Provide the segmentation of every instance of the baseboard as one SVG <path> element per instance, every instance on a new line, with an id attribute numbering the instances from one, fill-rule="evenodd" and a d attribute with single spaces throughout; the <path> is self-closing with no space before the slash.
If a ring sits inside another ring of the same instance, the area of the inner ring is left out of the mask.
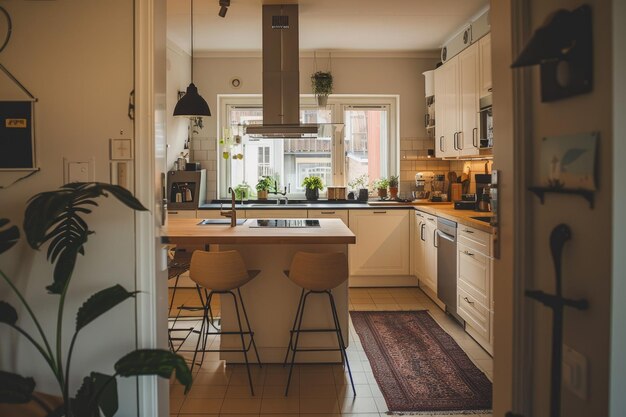
<path id="1" fill-rule="evenodd" d="M 436 292 L 426 285 L 420 282 L 420 288 L 433 302 L 445 312 L 446 311 L 446 307 L 444 303 L 437 297 Z"/>

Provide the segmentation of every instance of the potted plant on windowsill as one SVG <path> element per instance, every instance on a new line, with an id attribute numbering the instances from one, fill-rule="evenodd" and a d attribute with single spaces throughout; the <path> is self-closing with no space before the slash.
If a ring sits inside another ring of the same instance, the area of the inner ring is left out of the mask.
<path id="1" fill-rule="evenodd" d="M 271 177 L 267 176 L 260 176 L 258 182 L 256 186 L 257 194 L 257 198 L 260 200 L 267 200 L 269 191 L 271 190 L 274 184 Z"/>
<path id="2" fill-rule="evenodd" d="M 250 195 L 251 187 L 245 181 L 238 185 L 234 188 L 235 196 L 236 200 L 248 200 Z"/>
<path id="3" fill-rule="evenodd" d="M 385 199 L 387 196 L 387 188 L 389 185 L 389 180 L 384 177 L 374 181 L 373 186 L 377 191 L 378 195 L 381 200 Z"/>
<path id="4" fill-rule="evenodd" d="M 59 387 L 58 397 L 45 396 L 35 391 L 35 380 L 10 372 L 0 371 L 0 399 L 2 415 L 25 415 L 26 411 L 41 410 L 40 415 L 62 417 L 111 417 L 118 412 L 117 377 L 128 377 L 144 375 L 156 375 L 169 379 L 174 372 L 187 393 L 191 385 L 192 376 L 184 358 L 167 350 L 155 349 L 142 349 L 133 351 L 117 361 L 114 366 L 115 374 L 109 376 L 99 372 L 92 372 L 85 376 L 78 390 L 71 386 L 70 380 L 74 379 L 69 370 L 76 342 L 87 326 L 118 305 L 137 296 L 138 291 L 128 291 L 119 284 L 102 289 L 86 299 L 76 313 L 74 335 L 66 351 L 63 335 L 63 324 L 67 322 L 64 310 L 68 294 L 73 297 L 78 294 L 69 290 L 79 255 L 85 255 L 85 249 L 88 239 L 94 232 L 89 229 L 85 218 L 97 205 L 96 198 L 112 195 L 129 208 L 140 211 L 147 210 L 130 192 L 119 186 L 101 183 L 70 183 L 57 190 L 38 194 L 29 200 L 24 216 L 23 229 L 28 245 L 36 251 L 46 246 L 49 263 L 54 264 L 53 281 L 47 288 L 50 298 L 57 301 L 57 326 L 53 329 L 55 337 L 52 341 L 42 327 L 39 318 L 16 284 L 0 268 L 0 280 L 5 282 L 22 305 L 20 311 L 25 313 L 35 326 L 24 327 L 18 316 L 18 310 L 6 301 L 0 301 L 0 325 L 5 325 L 24 336 L 49 367 Z M 0 218 L 0 254 L 9 250 L 20 240 L 22 232 L 7 219 Z M 0 348 L 8 350 L 9 337 L 1 340 Z M 103 344 L 107 344 L 107 335 L 101 335 Z"/>
<path id="5" fill-rule="evenodd" d="M 395 200 L 398 198 L 398 193 L 399 177 L 396 175 L 394 175 L 389 177 L 388 183 L 389 189 L 390 199 Z"/>
<path id="6" fill-rule="evenodd" d="M 367 201 L 369 197 L 369 191 L 367 187 L 368 182 L 368 178 L 367 174 L 364 174 L 358 177 L 357 177 L 352 181 L 348 183 L 352 190 L 358 190 L 358 194 L 357 201 Z"/>
<path id="7" fill-rule="evenodd" d="M 331 72 L 316 71 L 311 77 L 312 86 L 312 90 L 316 97 L 320 107 L 325 107 L 327 103 L 328 96 L 332 94 L 333 88 L 333 78 Z"/>
<path id="8" fill-rule="evenodd" d="M 319 191 L 323 189 L 324 187 L 323 183 L 321 178 L 317 176 L 308 176 L 303 179 L 302 186 L 306 187 L 305 188 L 305 195 L 307 200 L 318 200 L 319 196 Z"/>

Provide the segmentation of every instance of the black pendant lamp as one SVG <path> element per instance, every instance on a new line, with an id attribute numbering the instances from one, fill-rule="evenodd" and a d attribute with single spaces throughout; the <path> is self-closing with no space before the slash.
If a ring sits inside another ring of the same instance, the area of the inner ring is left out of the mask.
<path id="1" fill-rule="evenodd" d="M 191 0 L 191 82 L 182 98 L 176 104 L 173 114 L 174 116 L 189 117 L 194 117 L 211 116 L 210 109 L 205 99 L 198 94 L 198 90 L 193 81 L 193 50 L 194 52 L 193 43 L 193 0 Z"/>

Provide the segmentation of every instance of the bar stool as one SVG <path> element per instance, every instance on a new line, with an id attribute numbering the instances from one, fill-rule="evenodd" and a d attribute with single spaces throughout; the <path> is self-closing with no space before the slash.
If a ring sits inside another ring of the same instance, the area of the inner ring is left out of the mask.
<path id="1" fill-rule="evenodd" d="M 205 290 L 205 303 L 203 319 L 191 366 L 192 372 L 198 352 L 202 351 L 202 362 L 205 352 L 243 352 L 249 380 L 251 393 L 254 396 L 253 386 L 248 358 L 248 351 L 252 345 L 258 364 L 262 366 L 254 339 L 254 333 L 251 328 L 241 293 L 239 288 L 258 275 L 260 271 L 248 271 L 244 262 L 239 252 L 234 250 L 217 252 L 196 251 L 193 254 L 190 267 L 190 278 Z M 221 331 L 210 334 L 229 335 L 240 335 L 242 347 L 241 349 L 217 349 L 207 350 L 206 345 L 209 333 L 209 314 L 211 299 L 214 294 L 228 294 L 232 296 L 236 312 L 239 331 Z M 247 327 L 247 331 L 243 331 L 239 309 L 240 303 Z M 250 341 L 246 347 L 244 335 L 249 335 Z M 202 350 L 198 349 L 202 338 Z M 232 291 L 236 289 L 237 295 Z"/>
<path id="2" fill-rule="evenodd" d="M 287 397 L 295 359 L 296 352 L 311 351 L 341 351 L 342 363 L 347 367 L 353 392 L 356 396 L 354 384 L 347 355 L 334 298 L 331 290 L 348 280 L 348 266 L 345 254 L 341 253 L 317 253 L 297 252 L 292 259 L 290 270 L 285 272 L 289 279 L 302 288 L 300 299 L 290 336 L 289 344 L 284 361 L 284 366 L 287 362 L 289 353 L 292 352 L 289 374 L 285 393 Z M 326 294 L 328 297 L 335 327 L 330 329 L 301 329 L 302 323 L 307 298 L 312 294 Z M 315 349 L 298 349 L 299 333 L 319 333 L 322 332 L 335 332 L 339 348 Z M 295 342 L 292 341 L 295 333 Z"/>

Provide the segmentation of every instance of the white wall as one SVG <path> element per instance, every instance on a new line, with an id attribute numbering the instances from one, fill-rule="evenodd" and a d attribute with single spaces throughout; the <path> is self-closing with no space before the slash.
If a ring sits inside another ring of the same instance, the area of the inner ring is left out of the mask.
<path id="1" fill-rule="evenodd" d="M 609 359 L 611 296 L 611 258 L 613 187 L 613 145 L 615 138 L 612 123 L 612 64 L 611 37 L 611 11 L 610 2 L 599 0 L 585 2 L 591 6 L 593 19 L 593 92 L 551 103 L 540 103 L 539 68 L 533 69 L 532 95 L 532 119 L 533 161 L 539 161 L 542 137 L 598 131 L 600 135 L 597 160 L 599 165 L 597 170 L 598 190 L 595 195 L 595 208 L 591 209 L 581 197 L 552 195 L 546 196 L 546 205 L 541 205 L 537 199 L 533 199 L 533 252 L 534 264 L 531 274 L 534 287 L 552 293 L 555 287 L 554 269 L 550 255 L 549 234 L 558 223 L 567 223 L 572 228 L 572 240 L 566 244 L 563 255 L 563 292 L 565 297 L 589 299 L 590 309 L 584 312 L 566 308 L 564 323 L 564 343 L 587 357 L 589 365 L 589 383 L 588 398 L 584 400 L 563 389 L 563 416 L 608 416 Z M 534 368 L 535 415 L 544 415 L 549 408 L 549 391 L 546 384 L 549 380 L 552 313 L 535 302 L 534 330 L 535 334 Z M 542 25 L 548 15 L 559 8 L 571 9 L 580 6 L 581 2 L 569 0 L 532 0 L 531 19 L 533 29 Z M 539 183 L 539 163 L 533 165 L 533 183 Z"/>
<path id="2" fill-rule="evenodd" d="M 47 2 L 29 2 L 10 0 L 2 3 L 13 19 L 13 33 L 9 45 L 2 53 L 2 62 L 39 100 L 36 106 L 37 149 L 40 172 L 28 179 L 0 192 L 0 217 L 7 217 L 20 226 L 27 199 L 37 192 L 56 188 L 63 183 L 62 157 L 77 161 L 95 158 L 95 180 L 109 181 L 109 138 L 132 137 L 133 123 L 127 116 L 129 94 L 133 87 L 133 0 L 112 0 L 105 2 L 86 2 L 78 0 Z M 76 309 L 95 291 L 119 283 L 130 290 L 135 289 L 134 232 L 133 212 L 110 198 L 101 200 L 101 206 L 87 219 L 91 229 L 96 231 L 86 246 L 86 256 L 79 258 L 67 304 L 63 340 L 66 348 L 74 328 Z M 72 368 L 72 392 L 76 389 L 82 378 L 93 370 L 111 373 L 114 361 L 135 348 L 135 307 L 133 301 L 128 301 L 89 326 L 78 340 Z M 45 251 L 34 252 L 23 242 L 0 257 L 0 267 L 24 293 L 50 335 L 55 326 L 57 296 L 46 294 L 44 287 L 51 282 L 52 267 L 45 260 Z M 53 377 L 27 342 L 2 326 L 0 330 L 0 368 L 35 377 L 38 390 L 58 394 Z M 136 380 L 121 379 L 119 385 L 121 415 L 128 416 L 136 415 Z M 5 284 L 0 284 L 0 298 L 8 300 L 18 308 L 22 325 L 32 332 L 33 327 Z M 0 98 L 22 97 L 3 75 L 0 79 Z M 18 176 L 14 173 L 0 172 L 0 184 L 7 185 Z"/>
<path id="3" fill-rule="evenodd" d="M 185 91 L 190 82 L 191 60 L 190 55 L 172 43 L 168 41 L 166 55 L 167 55 L 166 72 L 167 87 L 166 96 L 167 128 L 167 169 L 171 171 L 174 162 L 181 151 L 189 152 L 183 148 L 188 135 L 189 119 L 172 116 L 176 104 L 178 100 L 178 91 Z"/>
<path id="4" fill-rule="evenodd" d="M 424 79 L 422 72 L 434 68 L 439 59 L 433 58 L 425 58 L 381 56 L 377 57 L 332 57 L 332 72 L 334 80 L 334 94 L 400 94 L 400 138 L 405 139 L 422 139 L 427 137 L 423 124 L 425 110 Z M 215 198 L 216 186 L 216 152 L 214 144 L 217 134 L 217 94 L 262 94 L 262 61 L 260 57 L 240 58 L 217 58 L 195 58 L 194 79 L 201 95 L 207 100 L 213 116 L 205 119 L 205 126 L 198 138 L 209 145 L 194 148 L 194 154 L 207 170 L 207 199 Z M 311 94 L 310 75 L 315 72 L 314 58 L 302 57 L 300 61 L 300 94 Z M 328 57 L 317 58 L 318 70 L 328 70 Z M 230 84 L 230 80 L 236 76 L 242 80 L 241 88 L 235 89 Z"/>
<path id="5" fill-rule="evenodd" d="M 626 113 L 626 81 L 624 77 L 626 70 L 626 28 L 623 24 L 626 20 L 626 3 L 622 0 L 613 0 L 613 19 L 613 79 L 613 136 L 620 139 L 613 142 L 613 237 L 612 296 L 611 360 L 610 417 L 616 417 L 626 415 L 626 397 L 623 392 L 626 385 L 626 326 L 624 322 L 626 315 L 626 260 L 624 253 L 626 246 L 626 217 L 622 214 L 626 213 L 626 194 L 622 180 L 626 177 L 626 165 L 624 161 L 626 157 L 626 121 L 623 117 Z"/>

